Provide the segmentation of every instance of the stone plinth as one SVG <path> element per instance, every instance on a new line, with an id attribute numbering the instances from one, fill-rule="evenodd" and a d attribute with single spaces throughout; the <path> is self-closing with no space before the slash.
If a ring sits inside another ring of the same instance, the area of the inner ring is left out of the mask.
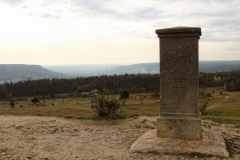
<path id="1" fill-rule="evenodd" d="M 201 28 L 183 27 L 177 27 L 173 28 L 161 29 L 155 31 L 160 40 L 160 101 L 161 105 L 160 110 L 160 115 L 157 120 L 157 136 L 165 138 L 176 138 L 192 140 L 199 140 L 201 137 L 201 118 L 198 107 L 198 87 L 199 83 L 198 76 L 198 40 L 201 33 Z"/>
<path id="2" fill-rule="evenodd" d="M 225 157 L 225 158 L 229 157 L 229 154 L 226 148 L 225 142 L 218 130 L 216 131 L 203 129 L 203 136 L 204 137 L 199 140 L 192 140 L 194 141 L 188 140 L 179 139 L 163 138 L 157 137 L 156 134 L 157 130 L 156 129 L 147 132 L 141 136 L 138 140 L 134 142 L 130 149 L 131 152 L 137 152 L 150 153 L 148 152 L 163 153 L 180 154 L 184 153 L 189 154 L 194 154 L 199 153 L 197 154 L 216 156 Z"/>
<path id="3" fill-rule="evenodd" d="M 195 118 L 187 117 L 179 117 L 177 118 L 173 116 L 174 117 L 159 116 L 157 119 L 157 136 L 163 138 L 176 138 L 192 140 L 197 140 L 201 138 L 201 119 L 199 114 L 199 117 L 193 117 Z"/>

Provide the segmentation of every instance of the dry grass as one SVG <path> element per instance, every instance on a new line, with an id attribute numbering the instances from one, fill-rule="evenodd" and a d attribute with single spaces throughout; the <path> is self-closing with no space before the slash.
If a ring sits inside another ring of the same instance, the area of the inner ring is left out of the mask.
<path id="1" fill-rule="evenodd" d="M 39 106 L 34 105 L 30 102 L 32 97 L 28 97 L 27 101 L 15 101 L 16 105 L 13 109 L 9 106 L 9 101 L 0 101 L 0 115 L 23 115 L 54 116 L 69 117 L 67 118 L 73 117 L 77 118 L 90 117 L 95 116 L 91 108 L 91 103 L 92 97 L 80 98 L 72 98 L 50 99 L 40 100 Z M 213 93 L 213 97 L 209 97 L 206 111 L 208 118 L 209 116 L 226 117 L 240 117 L 240 92 L 224 92 L 222 88 L 204 88 L 205 93 Z M 132 115 L 158 115 L 160 111 L 160 98 L 151 98 L 151 93 L 142 93 L 140 94 L 130 94 L 130 98 L 125 100 L 125 104 L 121 106 L 123 111 L 123 115 L 131 116 Z M 204 102 L 201 96 L 199 101 Z M 119 95 L 114 95 L 114 97 L 119 98 Z M 141 105 L 141 96 L 143 100 Z M 220 96 L 220 92 L 224 93 Z"/>
<path id="2" fill-rule="evenodd" d="M 27 115 L 50 116 L 57 116 L 69 118 L 73 117 L 77 118 L 86 117 L 90 117 L 95 116 L 91 108 L 91 104 L 92 97 L 78 98 L 70 98 L 52 99 L 48 99 L 40 100 L 40 103 L 35 104 L 31 103 L 31 97 L 29 97 L 27 101 L 15 101 L 16 105 L 13 109 L 9 106 L 9 101 L 0 101 L 0 115 Z M 141 94 L 139 95 L 147 97 L 142 100 L 142 105 L 138 95 L 132 94 L 130 99 L 126 99 L 125 105 L 122 105 L 123 115 L 156 115 L 159 111 L 160 106 L 160 102 L 159 98 L 154 99 L 150 98 L 150 94 Z M 119 98 L 119 95 L 115 95 L 113 96 Z"/>
<path id="3" fill-rule="evenodd" d="M 93 116 L 93 113 L 90 106 L 90 98 L 75 98 L 55 99 L 50 99 L 40 100 L 40 102 L 35 105 L 33 105 L 30 101 L 30 97 L 28 101 L 22 101 L 16 102 L 15 101 L 16 105 L 12 110 L 10 107 L 7 102 L 1 101 L 0 104 L 1 111 L 0 109 L 0 114 L 4 115 L 8 114 L 15 115 L 37 115 L 42 116 L 40 115 L 49 116 L 59 116 L 66 117 L 71 116 L 75 117 L 84 116 Z M 21 104 L 24 107 L 20 107 Z"/>

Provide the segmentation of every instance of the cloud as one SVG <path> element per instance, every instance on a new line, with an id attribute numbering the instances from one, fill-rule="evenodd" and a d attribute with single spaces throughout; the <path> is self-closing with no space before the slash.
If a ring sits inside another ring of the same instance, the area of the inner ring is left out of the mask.
<path id="1" fill-rule="evenodd" d="M 10 4 L 15 5 L 19 4 L 23 2 L 23 0 L 2 0 L 5 2 Z"/>
<path id="2" fill-rule="evenodd" d="M 41 18 L 45 18 L 56 19 L 60 19 L 63 17 L 60 15 L 55 15 L 48 13 L 31 13 L 28 15 L 35 16 Z"/>
<path id="3" fill-rule="evenodd" d="M 137 21 L 135 20 L 149 19 L 153 19 L 157 17 L 162 12 L 160 11 L 154 7 L 150 6 L 151 7 L 145 6 L 135 6 L 125 0 L 121 1 L 111 0 L 97 1 L 99 2 L 94 1 L 84 0 L 72 0 L 72 2 L 75 6 L 76 7 L 75 12 L 83 12 L 88 13 L 85 15 L 92 17 L 99 17 L 116 18 L 122 20 L 132 20 Z"/>
<path id="4" fill-rule="evenodd" d="M 155 29 L 167 28 L 178 26 L 202 27 L 202 35 L 200 38 L 200 50 L 202 55 L 202 59 L 232 59 L 235 55 L 239 55 L 240 37 L 239 29 L 240 27 L 240 1 L 234 0 L 203 0 L 199 1 L 193 0 L 138 0 L 137 2 L 134 0 L 69 0 L 14 0 L 10 1 L 4 0 L 0 0 L 0 3 L 4 2 L 0 10 L 1 14 L 1 27 L 5 32 L 0 36 L 6 39 L 4 43 L 10 46 L 14 44 L 17 54 L 20 48 L 26 47 L 26 52 L 49 53 L 49 55 L 59 52 L 72 58 L 74 53 L 79 56 L 74 63 L 81 63 L 78 59 L 83 59 L 81 55 L 91 55 L 90 57 L 96 56 L 101 53 L 98 61 L 106 62 L 106 58 L 100 59 L 104 55 L 109 57 L 109 53 L 114 53 L 111 61 L 125 60 L 124 56 L 134 57 L 140 53 L 142 54 L 136 59 L 132 58 L 128 61 L 134 60 L 140 62 L 153 61 L 158 58 L 158 38 L 155 33 Z M 93 63 L 86 56 L 83 63 Z M 41 44 L 41 47 L 36 47 L 35 43 Z M 29 48 L 22 45 L 23 41 Z M 1 48 L 0 52 L 5 51 Z M 149 56 L 150 53 L 155 56 Z M 63 63 L 72 63 L 67 61 Z M 49 49 L 50 45 L 53 48 Z"/>
<path id="5" fill-rule="evenodd" d="M 85 9 L 93 13 L 94 14 L 104 14 L 113 15 L 117 15 L 117 12 L 113 10 L 108 8 L 105 4 L 106 3 L 110 0 L 103 1 L 105 2 L 101 1 L 100 3 L 100 1 L 96 2 L 97 1 L 81 0 L 72 0 L 73 4 L 77 6 L 78 8 L 79 6 L 79 10 L 84 9 Z"/>
<path id="6" fill-rule="evenodd" d="M 133 14 L 134 16 L 134 18 L 141 19 L 147 19 L 145 20 L 155 19 L 159 18 L 159 15 L 163 12 L 159 10 L 155 9 L 157 8 L 152 8 L 152 7 L 150 8 L 143 8 L 139 9 Z"/>
<path id="7" fill-rule="evenodd" d="M 63 0 L 41 0 L 41 4 L 38 6 L 46 6 L 59 3 L 60 1 L 62 4 Z M 65 1 L 64 0 L 64 2 L 65 2 Z"/>

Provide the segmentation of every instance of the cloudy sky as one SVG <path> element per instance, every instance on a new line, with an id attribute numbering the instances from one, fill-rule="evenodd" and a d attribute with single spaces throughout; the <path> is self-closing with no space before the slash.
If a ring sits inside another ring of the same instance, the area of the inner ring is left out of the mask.
<path id="1" fill-rule="evenodd" d="M 120 64 L 127 63 L 136 63 L 159 62 L 159 54 L 158 39 L 155 30 L 164 28 L 180 26 L 201 27 L 202 33 L 199 44 L 199 60 L 240 60 L 240 0 L 126 0 L 0 0 L 0 64 L 38 64 L 42 65 L 53 64 L 97 64 L 116 63 Z"/>

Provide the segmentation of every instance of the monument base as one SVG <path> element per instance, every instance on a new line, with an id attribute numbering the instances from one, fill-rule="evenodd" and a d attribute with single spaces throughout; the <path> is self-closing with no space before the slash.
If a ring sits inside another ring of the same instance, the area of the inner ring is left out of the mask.
<path id="1" fill-rule="evenodd" d="M 166 138 L 176 138 L 188 140 L 200 140 L 201 138 L 201 118 L 200 114 L 198 115 L 182 115 L 178 114 L 174 115 L 170 114 L 172 115 L 160 115 L 157 119 L 157 137 Z"/>
<path id="2" fill-rule="evenodd" d="M 133 143 L 130 149 L 130 151 L 135 152 L 139 152 L 148 153 L 152 152 L 161 153 L 180 154 L 185 153 L 190 154 L 194 154 L 198 153 L 204 155 L 208 155 L 224 157 L 226 158 L 230 156 L 226 148 L 225 142 L 219 132 L 209 131 L 205 131 L 203 130 L 202 134 L 202 138 L 199 140 L 195 140 L 193 141 L 180 139 L 162 138 L 157 137 L 157 131 L 156 129 L 147 132 L 141 136 L 138 140 Z"/>

